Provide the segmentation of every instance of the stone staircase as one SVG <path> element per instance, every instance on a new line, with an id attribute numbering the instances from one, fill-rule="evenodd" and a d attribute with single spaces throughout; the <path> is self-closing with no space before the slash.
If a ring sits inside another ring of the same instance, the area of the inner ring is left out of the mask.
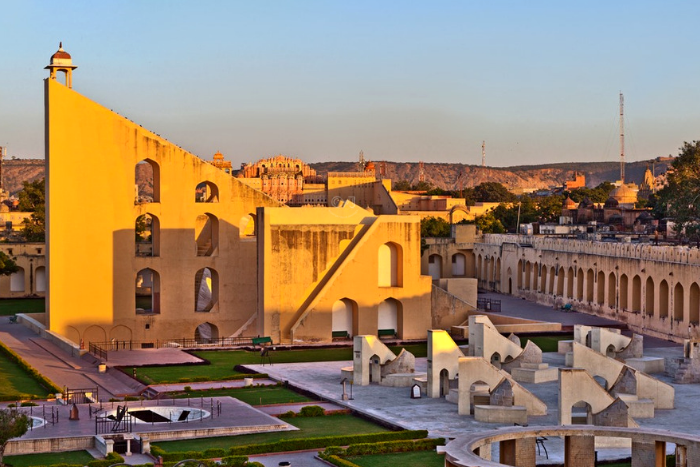
<path id="1" fill-rule="evenodd" d="M 149 386 L 144 390 L 141 393 L 142 396 L 150 400 L 157 399 L 160 394 L 157 390 Z"/>
<path id="2" fill-rule="evenodd" d="M 212 254 L 212 243 L 211 239 L 208 239 L 206 243 L 201 244 L 197 243 L 197 256 L 208 256 Z"/>
<path id="3" fill-rule="evenodd" d="M 699 381 L 698 380 L 697 373 L 693 371 L 693 367 L 692 360 L 688 358 L 681 358 L 677 359 L 678 367 L 674 377 L 674 383 L 679 384 L 687 384 Z"/>

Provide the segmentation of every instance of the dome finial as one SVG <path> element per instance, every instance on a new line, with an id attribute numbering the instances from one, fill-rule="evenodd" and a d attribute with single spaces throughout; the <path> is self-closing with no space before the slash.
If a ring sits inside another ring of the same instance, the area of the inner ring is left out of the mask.
<path id="1" fill-rule="evenodd" d="M 59 44 L 59 49 L 62 49 L 62 41 L 60 41 Z"/>

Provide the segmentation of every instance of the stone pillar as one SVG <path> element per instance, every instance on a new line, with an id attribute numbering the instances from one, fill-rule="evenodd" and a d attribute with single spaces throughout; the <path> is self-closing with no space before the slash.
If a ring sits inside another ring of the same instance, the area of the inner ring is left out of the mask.
<path id="1" fill-rule="evenodd" d="M 687 450 L 686 446 L 682 445 L 676 445 L 675 453 L 676 459 L 675 467 L 687 467 Z"/>
<path id="2" fill-rule="evenodd" d="M 492 457 L 492 447 L 491 443 L 489 443 L 484 445 L 477 449 L 477 454 L 483 459 L 488 460 L 490 461 Z"/>
<path id="3" fill-rule="evenodd" d="M 595 467 L 595 436 L 565 436 L 565 451 L 564 458 L 565 460 L 564 467 Z"/>
<path id="4" fill-rule="evenodd" d="M 141 451 L 144 455 L 150 453 L 151 449 L 150 442 L 150 437 L 147 435 L 141 435 L 140 439 L 142 448 Z"/>
<path id="5" fill-rule="evenodd" d="M 665 452 L 666 448 L 666 443 L 662 441 L 658 441 L 650 443 L 634 442 L 633 440 L 632 445 L 632 458 L 631 467 L 665 467 L 665 460 L 666 456 Z"/>
<path id="6" fill-rule="evenodd" d="M 527 438 L 506 440 L 499 442 L 499 461 L 500 463 L 516 467 L 536 467 L 536 437 Z"/>

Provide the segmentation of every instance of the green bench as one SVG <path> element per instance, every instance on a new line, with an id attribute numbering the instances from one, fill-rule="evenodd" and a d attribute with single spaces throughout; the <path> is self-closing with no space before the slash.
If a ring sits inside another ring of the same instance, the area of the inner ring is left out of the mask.
<path id="1" fill-rule="evenodd" d="M 272 340 L 270 336 L 266 336 L 264 337 L 253 337 L 252 339 L 252 343 L 254 346 L 266 344 L 272 344 Z"/>
<path id="2" fill-rule="evenodd" d="M 378 332 L 378 336 L 381 337 L 392 337 L 396 336 L 396 330 L 392 329 L 379 329 Z"/>
<path id="3" fill-rule="evenodd" d="M 349 332 L 347 331 L 332 331 L 332 338 L 349 338 Z"/>

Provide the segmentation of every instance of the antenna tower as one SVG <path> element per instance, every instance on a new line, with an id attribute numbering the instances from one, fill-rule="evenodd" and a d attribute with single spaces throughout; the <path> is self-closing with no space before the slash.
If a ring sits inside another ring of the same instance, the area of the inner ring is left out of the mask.
<path id="1" fill-rule="evenodd" d="M 624 97 L 621 91 L 620 93 L 620 176 L 621 184 L 625 184 L 625 161 L 624 138 Z"/>
<path id="2" fill-rule="evenodd" d="M 425 182 L 425 178 L 424 165 L 423 161 L 419 161 L 419 182 Z"/>
<path id="3" fill-rule="evenodd" d="M 364 154 L 362 150 L 361 150 L 359 154 L 358 169 L 359 172 L 363 172 L 365 168 L 365 163 Z"/>
<path id="4" fill-rule="evenodd" d="M 482 167 L 485 167 L 485 141 L 482 141 Z"/>

